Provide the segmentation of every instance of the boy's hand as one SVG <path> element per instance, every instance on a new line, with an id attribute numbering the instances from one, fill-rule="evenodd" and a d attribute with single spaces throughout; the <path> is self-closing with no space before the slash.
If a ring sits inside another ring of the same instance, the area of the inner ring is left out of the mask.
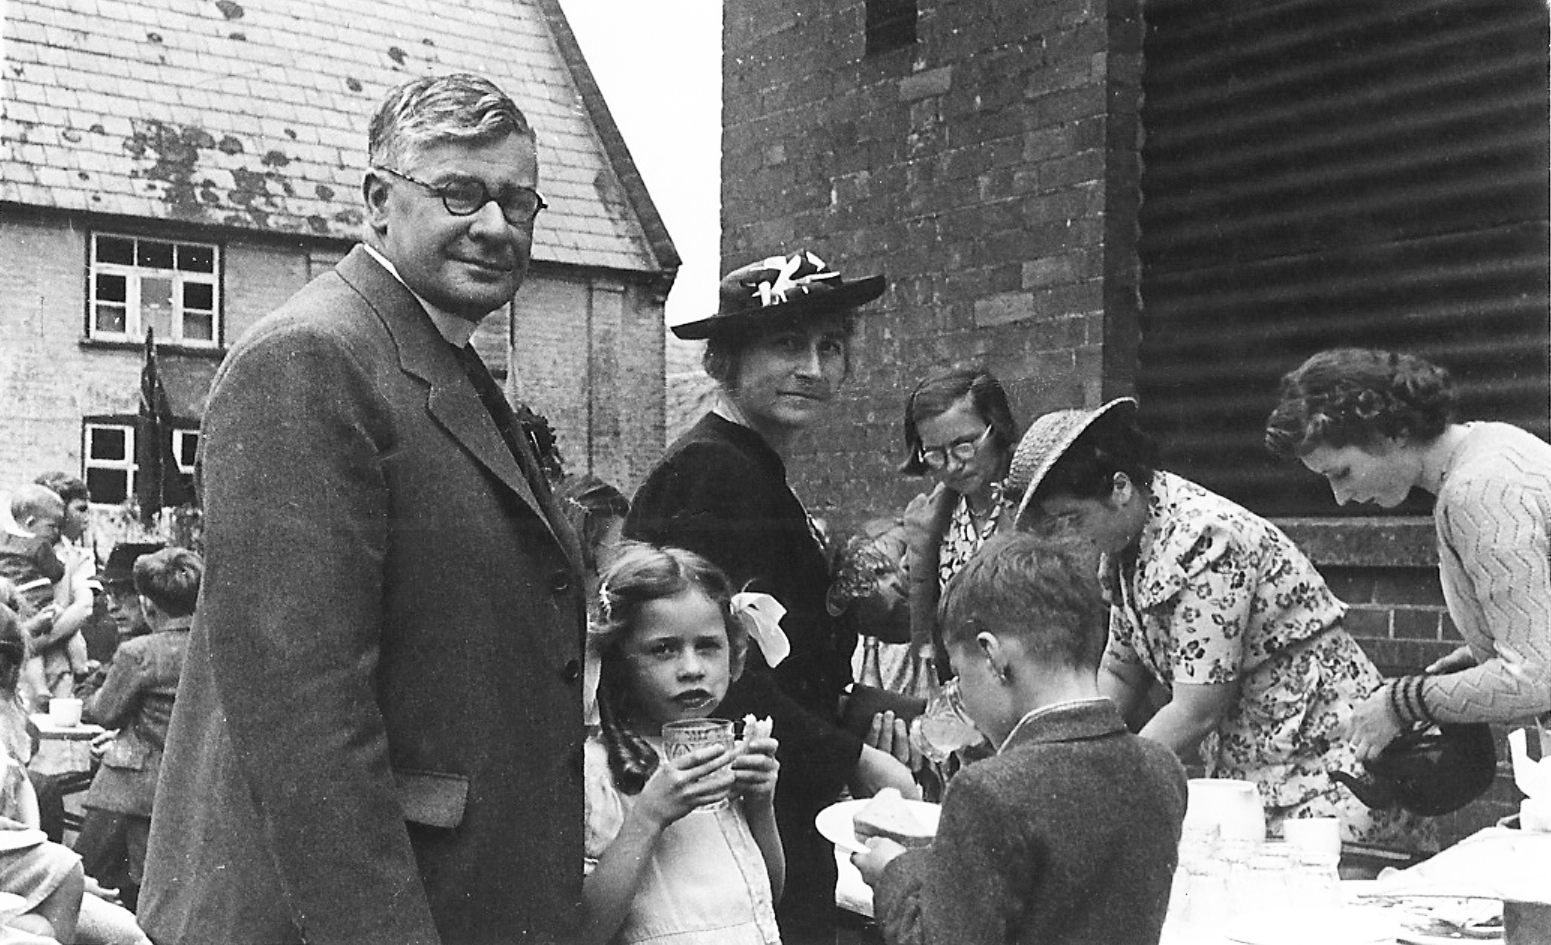
<path id="1" fill-rule="evenodd" d="M 881 837 L 869 837 L 866 841 L 868 850 L 864 853 L 852 853 L 850 859 L 869 886 L 874 885 L 877 877 L 892 859 L 907 851 L 905 847 L 893 840 Z"/>
<path id="2" fill-rule="evenodd" d="M 732 763 L 736 784 L 733 791 L 734 795 L 772 802 L 779 774 L 779 763 L 776 757 L 778 741 L 771 736 L 752 737 L 741 744 L 742 750 L 738 752 Z"/>
<path id="3" fill-rule="evenodd" d="M 668 762 L 660 763 L 641 791 L 637 810 L 660 829 L 678 820 L 698 807 L 723 799 L 734 785 L 735 777 L 731 767 L 735 754 L 722 745 L 708 745 Z"/>

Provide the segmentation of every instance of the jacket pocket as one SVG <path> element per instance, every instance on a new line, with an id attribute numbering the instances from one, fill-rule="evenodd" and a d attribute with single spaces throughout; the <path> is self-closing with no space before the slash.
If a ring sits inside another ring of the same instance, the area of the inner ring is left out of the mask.
<path id="1" fill-rule="evenodd" d="M 465 811 L 469 785 L 467 776 L 419 770 L 397 770 L 393 773 L 397 792 L 405 820 L 438 828 L 452 828 L 461 824 Z"/>

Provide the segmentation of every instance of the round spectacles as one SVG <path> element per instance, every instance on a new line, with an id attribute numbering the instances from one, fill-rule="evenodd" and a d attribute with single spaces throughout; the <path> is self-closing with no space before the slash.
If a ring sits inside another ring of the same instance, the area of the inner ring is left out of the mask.
<path id="1" fill-rule="evenodd" d="M 992 432 L 992 426 L 987 425 L 984 431 L 976 436 L 959 440 L 941 447 L 918 448 L 918 457 L 928 467 L 935 470 L 941 470 L 947 467 L 950 459 L 962 464 L 970 462 Z"/>
<path id="2" fill-rule="evenodd" d="M 398 170 L 379 165 L 376 169 L 422 187 L 440 198 L 449 214 L 460 217 L 473 215 L 494 199 L 506 221 L 513 226 L 527 226 L 532 224 L 540 212 L 549 206 L 537 189 L 520 186 L 505 189 L 498 195 L 492 195 L 483 182 L 475 179 L 458 179 L 443 185 L 433 185 Z"/>

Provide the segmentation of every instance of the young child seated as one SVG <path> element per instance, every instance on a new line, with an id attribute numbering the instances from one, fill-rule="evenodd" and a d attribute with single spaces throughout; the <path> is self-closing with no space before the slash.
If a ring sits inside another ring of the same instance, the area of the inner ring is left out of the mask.
<path id="1" fill-rule="evenodd" d="M 933 844 L 909 851 L 891 839 L 873 838 L 852 860 L 874 891 L 875 915 L 886 942 L 931 945 L 994 943 L 1157 943 L 1165 916 L 1186 802 L 1186 776 L 1173 751 L 1129 732 L 1113 704 L 1099 695 L 1096 676 L 1106 639 L 1107 617 L 1091 558 L 1076 547 L 1051 545 L 1029 535 L 1013 535 L 988 543 L 947 586 L 938 611 L 944 639 L 968 715 L 998 749 L 994 757 L 968 765 L 948 784 Z"/>

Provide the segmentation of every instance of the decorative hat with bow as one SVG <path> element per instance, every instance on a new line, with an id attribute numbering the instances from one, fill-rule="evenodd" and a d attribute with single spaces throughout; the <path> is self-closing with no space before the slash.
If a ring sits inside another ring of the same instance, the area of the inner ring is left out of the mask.
<path id="1" fill-rule="evenodd" d="M 773 256 L 739 268 L 726 275 L 719 284 L 719 308 L 715 315 L 670 327 L 677 337 L 687 340 L 702 340 L 724 331 L 745 330 L 778 319 L 800 318 L 849 310 L 877 299 L 884 292 L 886 281 L 882 275 L 873 276 L 850 282 L 810 251 L 799 251 L 785 256 Z"/>

